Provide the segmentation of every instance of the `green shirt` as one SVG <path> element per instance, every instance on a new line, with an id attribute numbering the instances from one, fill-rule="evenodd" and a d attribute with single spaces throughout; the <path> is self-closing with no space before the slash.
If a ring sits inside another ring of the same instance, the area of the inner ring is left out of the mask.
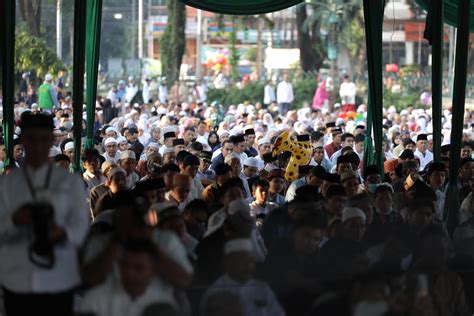
<path id="1" fill-rule="evenodd" d="M 52 101 L 51 91 L 52 87 L 51 84 L 43 83 L 38 89 L 38 94 L 39 108 L 44 109 L 52 109 L 54 104 L 53 99 Z"/>

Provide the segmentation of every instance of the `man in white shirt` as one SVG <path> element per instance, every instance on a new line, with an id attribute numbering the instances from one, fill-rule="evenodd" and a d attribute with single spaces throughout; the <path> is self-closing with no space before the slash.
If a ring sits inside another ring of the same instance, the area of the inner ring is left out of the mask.
<path id="1" fill-rule="evenodd" d="M 128 79 L 128 84 L 126 88 L 126 94 L 125 98 L 127 103 L 130 103 L 138 92 L 138 86 L 134 83 L 133 78 L 131 75 Z"/>
<path id="2" fill-rule="evenodd" d="M 267 107 L 272 103 L 276 101 L 275 90 L 273 85 L 272 80 L 268 80 L 267 83 L 264 88 L 264 103 Z"/>
<path id="3" fill-rule="evenodd" d="M 153 305 L 160 304 L 166 306 L 172 307 L 174 303 L 173 300 L 163 293 L 163 289 L 159 282 L 155 282 L 156 274 L 155 264 L 158 258 L 154 244 L 151 240 L 143 239 L 138 240 L 130 240 L 124 243 L 122 247 L 122 252 L 119 261 L 119 275 L 112 273 L 108 276 L 106 281 L 102 284 L 86 292 L 82 300 L 79 308 L 80 312 L 89 313 L 93 313 L 97 316 L 141 316 L 146 309 Z"/>
<path id="4" fill-rule="evenodd" d="M 161 104 L 166 104 L 168 99 L 168 91 L 166 79 L 163 79 L 161 83 L 158 88 L 158 94 L 159 100 Z"/>
<path id="5" fill-rule="evenodd" d="M 117 163 L 120 158 L 120 156 L 118 152 L 118 146 L 117 141 L 115 138 L 109 137 L 104 141 L 105 152 L 102 156 L 104 157 L 106 161 L 111 161 L 115 163 Z"/>
<path id="6" fill-rule="evenodd" d="M 151 80 L 150 78 L 146 78 L 143 84 L 142 92 L 142 96 L 144 104 L 150 103 L 151 97 L 150 90 L 150 86 Z"/>
<path id="7" fill-rule="evenodd" d="M 352 82 L 350 80 L 348 75 L 346 75 L 345 74 L 343 83 L 341 84 L 339 93 L 342 100 L 342 111 L 344 112 L 351 111 L 355 111 L 356 95 L 357 91 L 356 89 L 356 85 Z"/>
<path id="8" fill-rule="evenodd" d="M 225 315 L 228 310 L 235 311 L 237 315 L 264 315 L 281 316 L 286 315 L 284 311 L 270 287 L 265 283 L 252 278 L 255 271 L 255 249 L 251 239 L 234 239 L 227 242 L 224 247 L 224 265 L 225 274 L 218 279 L 214 283 L 205 293 L 201 301 L 201 315 Z"/>
<path id="9" fill-rule="evenodd" d="M 277 91 L 277 99 L 279 111 L 280 116 L 285 116 L 286 114 L 290 109 L 291 105 L 294 100 L 293 88 L 291 84 L 288 80 L 288 76 L 286 73 L 283 78 L 283 81 L 278 84 Z"/>
<path id="10" fill-rule="evenodd" d="M 95 149 L 86 149 L 82 155 L 82 160 L 84 164 L 85 171 L 83 175 L 83 178 L 86 183 L 87 187 L 87 193 L 89 193 L 92 188 L 99 185 L 103 182 L 102 175 L 100 169 L 99 152 Z"/>
<path id="11" fill-rule="evenodd" d="M 201 195 L 204 190 L 204 188 L 201 182 L 200 177 L 197 177 L 197 173 L 200 165 L 200 161 L 198 157 L 192 154 L 188 154 L 181 165 L 180 164 L 181 173 L 190 176 L 192 179 L 192 184 L 191 189 L 189 195 L 189 200 L 199 199 Z"/>
<path id="12" fill-rule="evenodd" d="M 123 168 L 126 172 L 127 174 L 127 187 L 130 189 L 134 187 L 137 181 L 138 182 L 139 181 L 139 177 L 135 170 L 137 163 L 136 159 L 136 155 L 133 151 L 129 150 L 125 150 L 127 151 L 122 152 L 120 157 L 119 166 Z"/>
<path id="13" fill-rule="evenodd" d="M 423 171 L 428 164 L 434 159 L 433 155 L 427 148 L 427 135 L 425 134 L 419 134 L 417 137 L 416 146 L 416 150 L 413 154 L 419 159 L 420 163 L 419 171 Z"/>
<path id="14" fill-rule="evenodd" d="M 84 239 L 88 229 L 88 214 L 83 181 L 79 176 L 69 174 L 67 170 L 52 165 L 49 161 L 48 154 L 53 142 L 53 122 L 51 118 L 41 115 L 27 115 L 22 118 L 20 139 L 25 148 L 25 160 L 22 168 L 12 170 L 9 174 L 0 179 L 0 255 L 0 274 L 5 310 L 7 315 L 30 315 L 32 311 L 39 311 L 45 315 L 72 315 L 73 303 L 73 291 L 81 282 L 78 266 L 78 250 Z M 34 228 L 41 225 L 49 215 L 50 219 L 46 230 L 49 236 L 45 238 Z"/>
<path id="15" fill-rule="evenodd" d="M 202 102 L 200 103 L 206 102 L 207 98 L 207 94 L 208 90 L 206 85 L 204 82 L 198 81 L 196 83 L 195 90 L 197 101 L 198 102 Z"/>
<path id="16" fill-rule="evenodd" d="M 264 137 L 264 138 L 259 139 L 257 143 L 257 147 L 258 155 L 255 157 L 257 161 L 258 165 L 258 167 L 257 165 L 259 171 L 263 170 L 265 166 L 264 158 L 262 157 L 266 154 L 271 153 L 272 149 L 272 145 L 269 138 Z"/>

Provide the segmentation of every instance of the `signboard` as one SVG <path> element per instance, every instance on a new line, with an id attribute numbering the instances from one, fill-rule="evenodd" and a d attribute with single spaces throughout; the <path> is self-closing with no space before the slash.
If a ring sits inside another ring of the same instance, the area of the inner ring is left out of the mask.
<path id="1" fill-rule="evenodd" d="M 267 48 L 265 51 L 265 68 L 270 69 L 289 69 L 291 68 L 300 61 L 300 49 L 281 49 Z"/>

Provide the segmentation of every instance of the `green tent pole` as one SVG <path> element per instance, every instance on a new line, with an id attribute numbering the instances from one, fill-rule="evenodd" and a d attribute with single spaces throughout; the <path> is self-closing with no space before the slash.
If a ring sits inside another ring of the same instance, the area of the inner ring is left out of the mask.
<path id="1" fill-rule="evenodd" d="M 458 4 L 458 20 L 459 22 L 456 41 L 456 47 L 455 68 L 453 94 L 453 109 L 451 127 L 452 125 L 451 136 L 449 182 L 445 206 L 445 216 L 448 232 L 453 233 L 459 221 L 459 215 L 458 176 L 460 161 L 461 144 L 464 116 L 466 87 L 467 77 L 467 68 L 469 48 L 469 34 L 470 12 L 470 0 L 460 0 Z"/>
<path id="2" fill-rule="evenodd" d="M 82 137 L 82 115 L 84 99 L 84 83 L 85 61 L 85 36 L 86 14 L 86 0 L 75 0 L 74 17 L 74 43 L 73 66 L 73 96 L 74 144 L 74 172 L 80 172 L 81 143 Z"/>
<path id="3" fill-rule="evenodd" d="M 87 15 L 86 38 L 87 77 L 87 106 L 86 139 L 85 148 L 94 148 L 94 133 L 95 111 L 97 88 L 97 82 L 99 58 L 101 29 L 102 7 L 102 0 L 87 0 Z"/>
<path id="4" fill-rule="evenodd" d="M 442 112 L 442 90 L 443 68 L 443 54 L 444 34 L 443 11 L 443 1 L 435 0 L 431 0 L 431 20 L 432 42 L 432 109 L 433 141 L 434 161 L 439 162 L 441 161 L 441 132 L 442 128 L 441 124 Z"/>
<path id="5" fill-rule="evenodd" d="M 14 163 L 13 156 L 14 114 L 14 74 L 15 36 L 15 6 L 16 2 L 13 0 L 2 0 L 0 3 L 0 41 L 1 49 L 0 51 L 2 71 L 3 115 L 3 128 L 6 152 L 4 165 L 8 166 Z"/>
<path id="6" fill-rule="evenodd" d="M 362 176 L 365 177 L 365 172 L 367 167 L 374 164 L 375 163 L 375 159 L 373 147 L 372 128 L 372 123 L 373 121 L 372 116 L 372 112 L 368 110 L 367 115 L 366 136 L 364 145 L 363 166 L 362 172 Z M 370 90 L 368 93 L 368 104 L 371 104 Z"/>
<path id="7" fill-rule="evenodd" d="M 375 144 L 375 163 L 383 175 L 383 152 L 382 148 L 383 136 L 383 129 L 382 125 L 383 115 L 382 111 L 383 103 L 382 68 L 382 35 L 383 17 L 385 4 L 384 0 L 363 0 L 364 13 L 365 35 L 366 39 L 369 87 L 368 113 L 369 112 L 367 126 L 372 124 Z"/>

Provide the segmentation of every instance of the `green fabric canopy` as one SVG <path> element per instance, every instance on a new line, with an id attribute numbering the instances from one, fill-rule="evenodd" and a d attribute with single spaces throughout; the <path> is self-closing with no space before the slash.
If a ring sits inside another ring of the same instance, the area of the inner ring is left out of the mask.
<path id="1" fill-rule="evenodd" d="M 443 0 L 444 8 L 443 12 L 444 16 L 444 21 L 448 24 L 459 28 L 458 7 L 458 3 L 463 0 Z M 468 24 L 470 32 L 474 32 L 474 2 L 470 4 L 470 23 Z M 415 0 L 425 10 L 429 11 L 431 3 L 431 0 Z M 463 16 L 464 17 L 466 16 L 465 12 Z M 436 0 L 439 1 L 441 0 Z"/>
<path id="2" fill-rule="evenodd" d="M 383 176 L 383 154 L 382 150 L 383 132 L 382 124 L 383 116 L 382 107 L 383 109 L 382 62 L 382 31 L 385 0 L 363 0 L 364 12 L 365 34 L 367 51 L 368 73 L 368 86 L 369 90 L 368 103 L 367 130 L 367 136 L 365 144 L 365 155 L 363 173 L 365 174 L 366 167 L 371 164 L 376 164 Z M 375 157 L 374 155 L 372 141 L 372 127 L 375 146 Z"/>
<path id="3" fill-rule="evenodd" d="M 460 156 L 463 127 L 465 103 L 468 55 L 469 53 L 469 33 L 468 28 L 470 17 L 470 0 L 460 0 L 461 4 L 459 8 L 458 14 L 460 18 L 460 23 L 457 34 L 456 43 L 455 69 L 453 91 L 453 99 L 452 122 L 450 154 L 450 160 L 449 181 L 445 205 L 445 218 L 448 230 L 452 234 L 459 221 L 459 200 L 458 193 L 459 189 L 458 184 L 458 174 L 460 162 Z"/>
<path id="4" fill-rule="evenodd" d="M 82 125 L 82 108 L 84 101 L 84 82 L 85 60 L 85 40 L 86 6 L 86 0 L 75 0 L 74 30 L 74 43 L 73 66 L 73 94 L 74 144 L 74 162 L 73 164 L 75 172 L 79 172 L 81 169 L 81 159 L 80 161 L 81 153 Z"/>
<path id="5" fill-rule="evenodd" d="M 94 148 L 94 130 L 95 114 L 97 90 L 97 83 L 99 59 L 101 29 L 102 9 L 102 0 L 87 0 L 87 14 L 86 37 L 87 74 L 86 76 L 87 80 L 87 118 L 86 139 L 85 148 Z"/>
<path id="6" fill-rule="evenodd" d="M 282 10 L 302 2 L 302 0 L 181 0 L 187 5 L 208 11 L 219 13 L 235 15 L 250 15 L 266 13 Z"/>
<path id="7" fill-rule="evenodd" d="M 14 163 L 13 158 L 14 115 L 14 82 L 14 72 L 15 32 L 15 1 L 0 1 L 0 52 L 2 71 L 3 109 L 3 126 L 5 145 L 5 166 L 8 166 Z"/>

